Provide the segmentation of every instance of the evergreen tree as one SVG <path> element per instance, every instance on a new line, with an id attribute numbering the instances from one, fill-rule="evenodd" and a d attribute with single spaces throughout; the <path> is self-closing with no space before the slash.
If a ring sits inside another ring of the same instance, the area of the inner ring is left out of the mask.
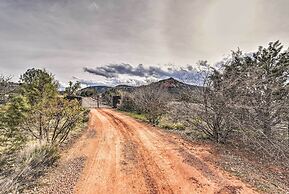
<path id="1" fill-rule="evenodd" d="M 40 102 L 46 100 L 53 98 L 57 95 L 58 82 L 54 80 L 54 79 L 53 75 L 52 75 L 45 70 L 37 69 L 31 68 L 33 69 L 28 69 L 20 78 L 22 95 L 26 97 L 31 105 L 35 105 Z"/>

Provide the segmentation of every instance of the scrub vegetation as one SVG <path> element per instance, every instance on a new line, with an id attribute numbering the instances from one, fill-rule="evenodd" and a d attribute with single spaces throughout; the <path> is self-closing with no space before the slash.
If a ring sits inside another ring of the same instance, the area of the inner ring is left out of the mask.
<path id="1" fill-rule="evenodd" d="M 58 92 L 58 83 L 54 78 L 54 76 L 45 70 L 39 69 L 28 69 L 20 78 L 20 82 L 17 87 L 10 87 L 14 85 L 7 78 L 1 77 L 1 86 L 0 91 L 2 102 L 0 108 L 0 155 L 0 193 L 18 193 L 28 188 L 33 186 L 38 177 L 43 174 L 48 167 L 54 164 L 59 157 L 59 148 L 69 137 L 72 131 L 74 131 L 80 126 L 84 119 L 86 111 L 82 108 L 80 103 L 76 100 L 68 100 Z M 78 86 L 70 83 L 66 91 L 65 95 L 71 95 Z"/>

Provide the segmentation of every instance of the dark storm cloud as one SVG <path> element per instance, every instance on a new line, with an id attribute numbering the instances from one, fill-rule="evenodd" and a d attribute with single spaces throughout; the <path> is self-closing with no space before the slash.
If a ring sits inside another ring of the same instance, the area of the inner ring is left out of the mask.
<path id="1" fill-rule="evenodd" d="M 123 63 L 121 64 L 110 64 L 106 66 L 97 67 L 93 69 L 84 67 L 84 71 L 90 73 L 108 78 L 118 77 L 118 75 L 127 75 L 141 77 L 150 77 L 148 76 L 159 77 L 167 76 L 170 74 L 159 67 L 156 67 L 150 66 L 146 68 L 141 64 L 140 64 L 136 67 L 131 66 L 133 65 Z"/>
<path id="2" fill-rule="evenodd" d="M 151 77 L 161 79 L 161 78 L 172 77 L 182 80 L 193 80 L 198 78 L 199 76 L 199 72 L 190 65 L 186 66 L 187 67 L 173 68 L 171 67 L 163 68 L 156 66 L 151 66 L 145 67 L 144 65 L 140 64 L 139 65 L 135 67 L 129 64 L 121 63 L 123 64 L 111 64 L 104 66 L 94 68 L 90 68 L 84 67 L 84 71 L 89 73 L 107 78 L 119 78 L 120 75 L 134 76 L 137 77 L 146 78 Z"/>

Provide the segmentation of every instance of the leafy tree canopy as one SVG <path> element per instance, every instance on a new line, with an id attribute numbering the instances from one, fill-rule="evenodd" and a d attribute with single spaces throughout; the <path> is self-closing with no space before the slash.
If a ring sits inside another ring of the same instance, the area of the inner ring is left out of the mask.
<path id="1" fill-rule="evenodd" d="M 50 99 L 56 96 L 57 94 L 58 82 L 55 80 L 53 75 L 49 73 L 45 70 L 37 69 L 31 68 L 33 69 L 29 69 L 20 77 L 22 93 L 28 100 L 31 105 L 34 105 L 46 99 Z"/>

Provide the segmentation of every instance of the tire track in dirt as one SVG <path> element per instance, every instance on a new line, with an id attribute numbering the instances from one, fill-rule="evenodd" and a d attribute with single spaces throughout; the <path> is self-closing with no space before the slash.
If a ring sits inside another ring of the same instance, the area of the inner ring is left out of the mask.
<path id="1" fill-rule="evenodd" d="M 158 129 L 154 127 L 154 131 L 150 130 L 150 128 L 141 128 L 146 131 L 151 139 L 156 139 L 155 134 L 157 134 L 157 140 L 160 142 L 167 142 L 176 146 L 175 150 L 184 158 L 183 162 L 184 162 L 194 167 L 194 168 L 202 173 L 204 177 L 206 177 L 212 181 L 219 184 L 227 181 L 223 179 L 223 178 L 214 172 L 208 164 L 204 162 L 201 158 L 196 155 L 196 152 L 191 151 L 195 148 L 193 148 L 187 144 L 189 143 L 179 138 L 174 138 L 175 139 L 171 140 L 172 134 L 166 134 L 167 136 Z"/>
<path id="2" fill-rule="evenodd" d="M 146 184 L 148 193 L 154 194 L 161 193 L 173 193 L 173 192 L 166 180 L 165 177 L 150 155 L 148 149 L 147 151 L 142 143 L 133 132 L 133 129 L 120 119 L 116 117 L 112 114 L 108 112 L 104 111 L 99 111 L 102 113 L 108 116 L 117 129 L 119 129 L 122 134 L 125 138 L 126 140 L 126 144 L 124 145 L 131 144 L 132 144 L 134 155 L 135 165 L 137 162 L 137 167 L 141 172 Z"/>
<path id="3" fill-rule="evenodd" d="M 141 124 L 135 121 L 137 123 L 125 123 L 130 119 L 119 119 L 116 117 L 117 113 L 112 114 L 106 112 L 110 110 L 106 110 L 105 112 L 116 119 L 124 125 L 125 125 L 128 131 L 134 131 L 134 136 L 142 137 L 142 139 L 147 138 L 147 141 L 144 141 L 152 155 L 153 150 L 157 150 L 158 152 L 154 154 L 153 159 L 156 160 L 157 158 L 161 158 L 158 162 L 159 165 L 162 166 L 163 172 L 167 175 L 163 175 L 166 179 L 170 179 L 170 182 L 173 187 L 174 193 L 190 193 L 194 191 L 193 193 L 209 193 L 213 191 L 208 188 L 209 184 L 203 181 L 199 181 L 191 175 L 193 174 L 197 177 L 202 177 L 202 172 L 194 171 L 196 172 L 192 173 L 188 166 L 184 166 L 183 159 L 178 161 L 176 158 L 181 158 L 177 155 L 168 153 L 166 152 L 170 150 L 165 148 L 161 149 L 159 147 L 155 149 L 148 145 L 153 143 L 151 141 L 156 138 L 152 136 L 146 137 L 147 135 L 148 129 Z M 154 143 L 157 145 L 161 145 L 165 142 L 157 136 L 158 142 Z M 140 134 L 136 132 L 136 129 L 139 129 Z M 177 150 L 179 148 L 173 148 Z"/>
<path id="4" fill-rule="evenodd" d="M 171 187 L 174 193 L 253 193 L 257 193 L 236 179 L 229 176 L 219 170 L 218 168 L 214 167 L 201 159 L 200 155 L 202 156 L 203 152 L 207 154 L 206 150 L 203 151 L 203 148 L 195 148 L 186 141 L 176 135 L 162 132 L 158 129 L 139 122 L 122 114 L 107 109 L 102 111 L 115 120 L 125 126 L 125 130 L 129 131 L 133 136 L 137 136 L 140 142 L 144 147 L 143 149 L 149 150 L 152 158 L 164 171 L 163 176 L 167 178 L 166 182 L 173 186 Z M 172 175 L 173 175 L 180 181 L 175 181 Z"/>
<path id="5" fill-rule="evenodd" d="M 97 193 L 117 193 L 117 187 L 114 186 L 117 180 L 116 179 L 118 173 L 116 168 L 117 152 L 116 148 L 118 144 L 118 140 L 119 136 L 110 124 L 110 122 L 104 117 L 95 110 L 91 110 L 92 115 L 90 119 L 94 121 L 89 123 L 89 127 L 88 138 L 86 143 L 86 147 L 82 150 L 84 154 L 86 154 L 88 159 L 81 177 L 79 182 L 76 187 L 75 193 L 83 193 L 87 194 L 92 193 L 96 193 L 95 189 L 98 188 Z M 111 186 L 109 187 L 105 186 L 108 184 Z"/>

